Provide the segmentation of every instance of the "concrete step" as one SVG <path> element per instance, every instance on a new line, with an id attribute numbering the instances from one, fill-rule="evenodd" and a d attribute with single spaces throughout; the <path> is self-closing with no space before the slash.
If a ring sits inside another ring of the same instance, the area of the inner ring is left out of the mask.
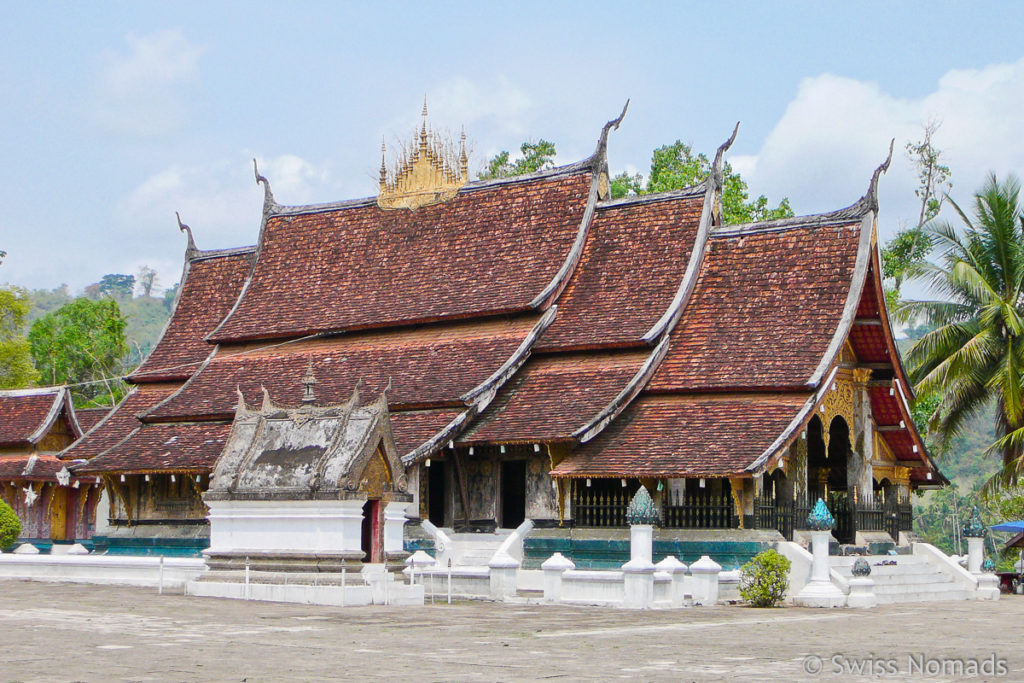
<path id="1" fill-rule="evenodd" d="M 830 565 L 835 568 L 844 567 L 852 567 L 856 560 L 863 558 L 874 567 L 878 562 L 896 561 L 898 566 L 902 566 L 925 565 L 930 564 L 925 557 L 909 555 L 898 555 L 894 556 L 884 555 L 872 555 L 868 556 L 830 556 Z"/>
<path id="2" fill-rule="evenodd" d="M 954 582 L 951 578 L 940 576 L 930 580 L 875 583 L 874 590 L 875 594 L 897 594 L 901 592 L 942 591 L 948 590 L 951 587 L 959 588 L 960 584 Z"/>
<path id="3" fill-rule="evenodd" d="M 877 580 L 882 577 L 895 576 L 919 576 L 937 573 L 942 573 L 935 566 L 928 564 L 920 565 L 898 566 L 872 566 L 870 577 Z M 839 575 L 848 577 L 852 576 L 852 567 L 835 567 L 834 569 Z"/>
<path id="4" fill-rule="evenodd" d="M 925 591 L 891 594 L 875 593 L 879 604 L 888 604 L 918 602 L 942 602 L 968 600 L 972 600 L 976 598 L 972 591 L 954 587 L 949 590 L 939 591 Z"/>

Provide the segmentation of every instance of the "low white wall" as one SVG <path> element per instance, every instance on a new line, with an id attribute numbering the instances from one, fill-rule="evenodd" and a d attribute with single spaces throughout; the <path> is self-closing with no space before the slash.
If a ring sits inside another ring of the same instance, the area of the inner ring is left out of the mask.
<path id="1" fill-rule="evenodd" d="M 42 581 L 129 585 L 151 587 L 159 587 L 161 579 L 160 557 L 148 556 L 72 555 L 26 555 L 0 554 L 0 579 L 22 579 Z M 163 587 L 170 590 L 182 590 L 187 582 L 197 578 L 208 570 L 202 558 L 163 558 Z"/>
<path id="2" fill-rule="evenodd" d="M 453 567 L 450 572 L 451 580 L 451 592 L 453 597 L 475 599 L 490 599 L 490 570 L 485 567 Z M 435 598 L 448 596 L 449 572 L 446 567 L 416 572 L 415 579 L 416 584 L 424 587 L 426 595 L 434 594 Z"/>
<path id="3" fill-rule="evenodd" d="M 622 605 L 625 596 L 623 572 L 611 570 L 568 570 L 562 573 L 561 602 L 566 603 L 600 605 Z"/>
<path id="4" fill-rule="evenodd" d="M 197 581 L 187 584 L 187 594 L 193 596 L 290 603 L 323 605 L 340 607 L 376 604 L 403 605 L 422 605 L 424 594 L 422 586 L 411 586 L 394 582 L 384 594 L 370 585 L 322 586 L 273 583 L 251 583 L 208 581 Z"/>

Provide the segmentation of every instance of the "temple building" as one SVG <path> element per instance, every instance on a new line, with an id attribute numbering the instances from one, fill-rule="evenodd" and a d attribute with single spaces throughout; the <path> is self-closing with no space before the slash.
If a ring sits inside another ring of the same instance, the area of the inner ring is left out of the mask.
<path id="1" fill-rule="evenodd" d="M 131 378 L 133 392 L 61 457 L 87 460 L 75 474 L 102 477 L 108 498 L 102 541 L 111 547 L 203 549 L 209 542 L 208 513 L 239 498 L 228 486 L 209 488 L 211 473 L 222 481 L 264 472 L 269 496 L 283 485 L 284 470 L 256 464 L 308 462 L 292 493 L 318 499 L 311 454 L 333 452 L 326 433 L 309 434 L 301 408 L 329 411 L 339 435 L 355 389 L 384 401 L 390 442 L 394 452 L 352 489 L 333 483 L 331 499 L 355 500 L 370 529 L 384 528 L 384 509 L 404 508 L 406 550 L 429 547 L 437 527 L 496 538 L 530 519 L 536 529 L 526 541 L 527 559 L 545 557 L 554 549 L 583 562 L 614 551 L 631 494 L 644 484 L 663 517 L 657 543 L 765 542 L 794 536 L 814 499 L 826 498 L 840 522 L 835 535 L 841 543 L 903 542 L 911 527 L 909 496 L 913 489 L 944 484 L 910 418 L 911 388 L 896 347 L 882 293 L 877 228 L 879 166 L 862 197 L 836 212 L 744 225 L 722 223 L 722 159 L 736 133 L 717 152 L 710 177 L 699 185 L 671 192 L 611 199 L 606 142 L 623 117 L 604 125 L 594 155 L 576 163 L 517 177 L 470 182 L 465 151 L 439 142 L 424 126 L 393 168 L 383 158 L 378 197 L 290 207 L 277 203 L 267 178 L 255 172 L 265 196 L 256 247 L 214 252 L 198 251 L 189 232 L 185 271 L 175 311 L 157 347 Z M 277 420 L 292 421 L 285 451 L 245 430 Z M 373 531 L 356 552 L 380 560 L 382 544 Z M 304 377 L 315 378 L 315 400 L 307 404 Z M 251 447 L 249 465 L 232 459 Z M 265 405 L 261 418 L 249 406 Z"/>
<path id="2" fill-rule="evenodd" d="M 57 454 L 81 435 L 81 430 L 68 390 L 63 387 L 0 391 L 0 497 L 15 510 L 23 527 L 18 541 L 32 544 L 47 551 L 55 544 L 89 543 L 94 531 L 95 509 L 101 495 L 98 482 L 94 477 L 71 475 L 68 463 L 58 459 Z"/>

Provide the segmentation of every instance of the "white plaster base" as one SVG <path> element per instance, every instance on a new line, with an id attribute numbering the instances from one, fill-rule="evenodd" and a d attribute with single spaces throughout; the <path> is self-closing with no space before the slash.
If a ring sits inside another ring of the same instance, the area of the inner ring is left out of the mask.
<path id="1" fill-rule="evenodd" d="M 827 608 L 843 607 L 846 603 L 846 595 L 829 581 L 822 581 L 812 580 L 792 599 L 795 605 L 804 607 Z"/>
<path id="2" fill-rule="evenodd" d="M 847 606 L 853 608 L 872 608 L 877 606 L 878 602 L 877 597 L 874 592 L 874 581 L 866 577 L 853 577 L 849 582 L 850 592 L 847 598 Z"/>
<path id="3" fill-rule="evenodd" d="M 284 552 L 313 553 L 361 553 L 361 532 L 363 500 L 255 501 L 224 500 L 206 501 L 210 509 L 210 547 L 207 553 Z M 389 541 L 394 546 L 394 511 L 386 509 L 385 528 L 385 549 Z"/>
<path id="4" fill-rule="evenodd" d="M 1000 599 L 999 580 L 995 574 L 984 573 L 977 576 L 978 580 L 977 599 L 984 600 L 996 601 Z"/>

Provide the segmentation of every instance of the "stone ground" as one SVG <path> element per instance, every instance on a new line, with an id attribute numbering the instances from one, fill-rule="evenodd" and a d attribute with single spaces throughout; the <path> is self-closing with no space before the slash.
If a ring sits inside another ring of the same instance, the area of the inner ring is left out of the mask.
<path id="1" fill-rule="evenodd" d="M 608 680 L 619 679 L 683 681 L 964 680 L 1024 681 L 1024 652 L 1020 652 L 1020 624 L 1024 622 L 1024 597 L 1005 596 L 997 603 L 969 602 L 886 606 L 866 611 L 720 607 L 648 612 L 467 602 L 410 608 L 388 607 L 337 608 L 158 595 L 151 589 L 0 580 L 0 681 L 248 681 L 377 679 L 423 681 Z M 1004 676 L 956 676 L 956 662 L 974 658 L 981 661 L 993 655 L 1006 661 Z M 910 669 L 910 656 L 924 656 L 922 671 Z M 862 674 L 840 670 L 860 666 Z"/>

